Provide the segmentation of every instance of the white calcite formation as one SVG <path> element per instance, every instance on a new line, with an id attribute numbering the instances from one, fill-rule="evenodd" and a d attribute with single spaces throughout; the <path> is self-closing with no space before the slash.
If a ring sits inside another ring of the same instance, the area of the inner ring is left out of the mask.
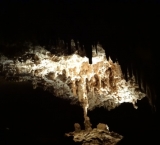
<path id="1" fill-rule="evenodd" d="M 91 144 L 101 144 L 112 145 L 117 143 L 123 137 L 117 134 L 109 132 L 108 127 L 104 124 L 99 124 L 96 129 L 92 129 L 89 117 L 87 115 L 87 110 L 91 110 L 96 107 L 100 107 L 102 106 L 108 109 L 108 110 L 113 109 L 122 103 L 127 102 L 132 103 L 135 108 L 138 108 L 135 104 L 137 100 L 141 100 L 146 95 L 139 91 L 139 87 L 135 82 L 134 76 L 126 81 L 123 76 L 120 65 L 116 62 L 114 63 L 111 59 L 107 60 L 105 54 L 105 52 L 102 47 L 98 44 L 97 49 L 93 48 L 92 53 L 92 64 L 89 64 L 89 59 L 83 55 L 85 55 L 85 51 L 78 48 L 78 50 L 73 49 L 71 50 L 75 50 L 75 53 L 71 55 L 63 55 L 67 52 L 61 48 L 54 49 L 55 55 L 41 47 L 37 46 L 20 56 L 10 59 L 0 54 L 0 73 L 8 80 L 20 82 L 23 81 L 31 81 L 35 90 L 38 87 L 43 87 L 44 90 L 47 90 L 54 94 L 54 96 L 61 97 L 65 99 L 70 99 L 72 103 L 79 103 L 83 107 L 84 113 L 84 122 L 85 130 L 81 130 L 80 124 L 75 124 L 75 132 L 67 135 L 70 136 L 74 136 L 75 141 L 83 142 L 83 145 L 90 143 Z"/>
<path id="2" fill-rule="evenodd" d="M 30 50 L 21 56 L 17 57 L 13 59 L 9 59 L 1 54 L 0 57 L 0 69 L 1 73 L 5 74 L 7 80 L 14 80 L 18 82 L 23 81 L 32 81 L 33 86 L 34 90 L 37 87 L 42 87 L 47 90 L 54 94 L 55 96 L 64 98 L 69 99 L 73 102 L 80 102 L 84 110 L 84 117 L 86 120 L 87 114 L 87 109 L 91 110 L 96 107 L 100 107 L 102 106 L 108 109 L 108 110 L 113 109 L 119 105 L 124 102 L 129 102 L 133 104 L 136 109 L 135 102 L 145 97 L 145 94 L 139 91 L 139 87 L 135 82 L 134 75 L 130 80 L 126 81 L 123 76 L 120 65 L 116 62 L 114 63 L 111 59 L 107 60 L 105 54 L 105 52 L 102 47 L 98 44 L 97 51 L 93 47 L 92 56 L 92 64 L 89 64 L 89 59 L 80 55 L 83 52 L 77 52 L 71 55 L 66 55 L 56 56 L 55 54 L 51 54 L 50 52 L 39 46 L 36 47 Z"/>

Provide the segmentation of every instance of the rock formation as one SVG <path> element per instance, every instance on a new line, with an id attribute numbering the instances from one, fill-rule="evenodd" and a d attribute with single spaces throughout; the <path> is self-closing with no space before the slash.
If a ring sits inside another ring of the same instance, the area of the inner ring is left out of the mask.
<path id="1" fill-rule="evenodd" d="M 53 54 L 42 47 L 38 46 L 34 47 L 20 56 L 10 59 L 0 54 L 0 70 L 2 74 L 4 74 L 6 79 L 19 82 L 22 81 L 32 81 L 33 86 L 34 90 L 37 87 L 43 87 L 44 90 L 48 90 L 56 96 L 61 97 L 65 99 L 70 99 L 72 103 L 80 103 L 84 111 L 84 117 L 85 131 L 91 131 L 90 133 L 95 132 L 102 135 L 105 131 L 102 132 L 95 129 L 92 130 L 88 115 L 87 114 L 87 110 L 91 110 L 97 107 L 103 106 L 109 110 L 113 109 L 119 105 L 124 102 L 131 102 L 136 109 L 137 107 L 135 104 L 137 100 L 141 100 L 146 95 L 140 91 L 138 86 L 135 82 L 134 75 L 126 81 L 123 76 L 120 65 L 116 62 L 113 62 L 109 57 L 109 60 L 106 59 L 105 51 L 103 49 L 99 44 L 96 49 L 93 46 L 92 57 L 92 64 L 89 64 L 89 61 L 87 57 L 82 55 L 86 54 L 85 53 L 84 48 L 83 52 L 79 47 L 77 52 L 71 55 L 66 55 L 61 47 L 57 48 L 57 54 L 59 55 Z M 76 47 L 73 43 L 71 47 Z"/>
<path id="2" fill-rule="evenodd" d="M 107 125 L 105 124 L 99 123 L 97 126 L 97 128 L 93 128 L 95 129 L 89 131 L 85 130 L 82 130 L 78 132 L 76 131 L 76 127 L 74 132 L 66 133 L 65 135 L 69 137 L 69 136 L 73 136 L 73 140 L 76 142 L 81 142 L 82 144 L 83 145 L 116 145 L 118 141 L 119 142 L 123 137 L 122 136 L 116 133 L 112 132 L 110 132 Z"/>

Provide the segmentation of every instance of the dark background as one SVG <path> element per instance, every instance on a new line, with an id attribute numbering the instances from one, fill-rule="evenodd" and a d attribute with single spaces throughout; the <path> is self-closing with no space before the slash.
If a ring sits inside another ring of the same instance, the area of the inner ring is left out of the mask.
<path id="1" fill-rule="evenodd" d="M 120 1 L 114 2 L 78 1 L 66 0 L 68 1 L 39 1 L 35 2 L 28 0 L 4 1 L 0 0 L 0 51 L 8 56 L 13 56 L 18 52 L 22 51 L 24 42 L 29 41 L 36 45 L 42 45 L 49 49 L 51 45 L 56 45 L 57 39 L 62 39 L 69 43 L 71 39 L 79 40 L 81 44 L 84 44 L 87 52 L 87 56 L 91 58 L 91 44 L 95 44 L 98 40 L 106 50 L 107 59 L 109 55 L 114 61 L 118 60 L 125 76 L 127 68 L 131 74 L 132 69 L 139 85 L 142 81 L 145 93 L 146 84 L 150 89 L 150 98 L 151 106 L 147 98 L 137 102 L 138 108 L 136 111 L 131 104 L 123 104 L 110 112 L 102 108 L 98 108 L 88 113 L 94 128 L 100 122 L 108 124 L 111 130 L 121 134 L 125 138 L 118 144 L 142 144 L 150 142 L 157 145 L 159 125 L 158 123 L 159 99 L 159 68 L 160 64 L 159 57 L 159 26 L 160 6 L 159 1 Z M 0 89 L 1 93 L 0 98 L 0 138 L 1 144 L 19 144 L 23 145 L 32 144 L 74 144 L 71 138 L 64 137 L 64 133 L 73 131 L 73 123 L 78 122 L 83 126 L 83 112 L 80 106 L 71 106 L 69 101 L 54 97 L 53 95 L 40 89 L 33 90 L 31 84 L 26 82 L 21 83 L 7 82 L 1 76 L 0 85 Z M 154 108 L 154 104 L 156 107 L 156 113 Z"/>

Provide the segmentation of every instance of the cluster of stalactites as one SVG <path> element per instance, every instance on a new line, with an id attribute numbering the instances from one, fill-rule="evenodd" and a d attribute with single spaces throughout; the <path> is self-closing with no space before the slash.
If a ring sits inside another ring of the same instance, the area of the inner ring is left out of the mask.
<path id="1" fill-rule="evenodd" d="M 154 84 L 149 82 L 146 78 L 147 77 L 143 75 L 142 70 L 136 68 L 136 66 L 130 65 L 129 65 L 128 69 L 127 67 L 123 69 L 123 73 L 122 71 L 124 77 L 127 82 L 132 78 L 134 77 L 134 80 L 135 82 L 138 86 L 139 90 L 145 94 L 146 94 L 147 100 L 148 98 L 149 103 L 154 111 L 156 111 L 156 101 L 157 97 L 155 88 Z"/>
<path id="2" fill-rule="evenodd" d="M 137 100 L 141 100 L 146 95 L 140 91 L 138 86 L 133 75 L 127 82 L 124 78 L 121 69 L 120 65 L 116 62 L 114 63 L 109 57 L 109 60 L 106 59 L 105 52 L 101 46 L 101 45 L 92 48 L 92 64 L 89 64 L 89 61 L 87 57 L 83 56 L 85 53 L 84 49 L 77 50 L 75 47 L 74 42 L 71 46 L 73 51 L 75 48 L 75 52 L 71 55 L 64 55 L 63 49 L 59 47 L 56 49 L 59 54 L 58 56 L 48 51 L 42 47 L 38 46 L 31 49 L 24 54 L 18 57 L 13 59 L 9 59 L 1 55 L 0 60 L 0 66 L 1 72 L 5 74 L 6 79 L 16 81 L 18 82 L 31 80 L 34 88 L 38 87 L 43 87 L 44 90 L 47 90 L 54 94 L 55 96 L 64 98 L 69 99 L 73 102 L 80 102 L 85 110 L 103 106 L 110 110 L 114 108 L 124 102 L 128 102 L 133 103 L 134 107 L 136 108 L 135 104 Z"/>
<path id="3" fill-rule="evenodd" d="M 68 42 L 63 41 L 65 40 L 60 40 L 60 39 L 56 41 L 56 44 L 52 45 L 50 48 L 50 52 L 56 55 L 57 56 L 67 55 L 72 54 L 77 54 L 83 57 L 84 56 L 86 56 L 86 54 L 85 50 L 84 45 L 80 44 L 80 43 L 79 41 L 75 41 L 72 39 Z"/>

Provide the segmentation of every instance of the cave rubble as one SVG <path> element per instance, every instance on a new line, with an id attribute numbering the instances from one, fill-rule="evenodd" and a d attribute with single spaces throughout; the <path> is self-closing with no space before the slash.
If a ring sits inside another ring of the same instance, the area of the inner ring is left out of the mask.
<path id="1" fill-rule="evenodd" d="M 119 133 L 111 132 L 109 130 L 108 125 L 101 123 L 100 122 L 97 126 L 97 128 L 94 128 L 90 130 L 81 130 L 81 129 L 77 131 L 80 127 L 81 126 L 77 123 L 75 123 L 74 128 L 75 126 L 75 130 L 74 132 L 66 133 L 65 135 L 68 137 L 73 136 L 73 140 L 76 142 L 79 142 L 83 144 L 81 145 L 116 145 L 123 137 L 124 136 L 117 134 Z"/>

